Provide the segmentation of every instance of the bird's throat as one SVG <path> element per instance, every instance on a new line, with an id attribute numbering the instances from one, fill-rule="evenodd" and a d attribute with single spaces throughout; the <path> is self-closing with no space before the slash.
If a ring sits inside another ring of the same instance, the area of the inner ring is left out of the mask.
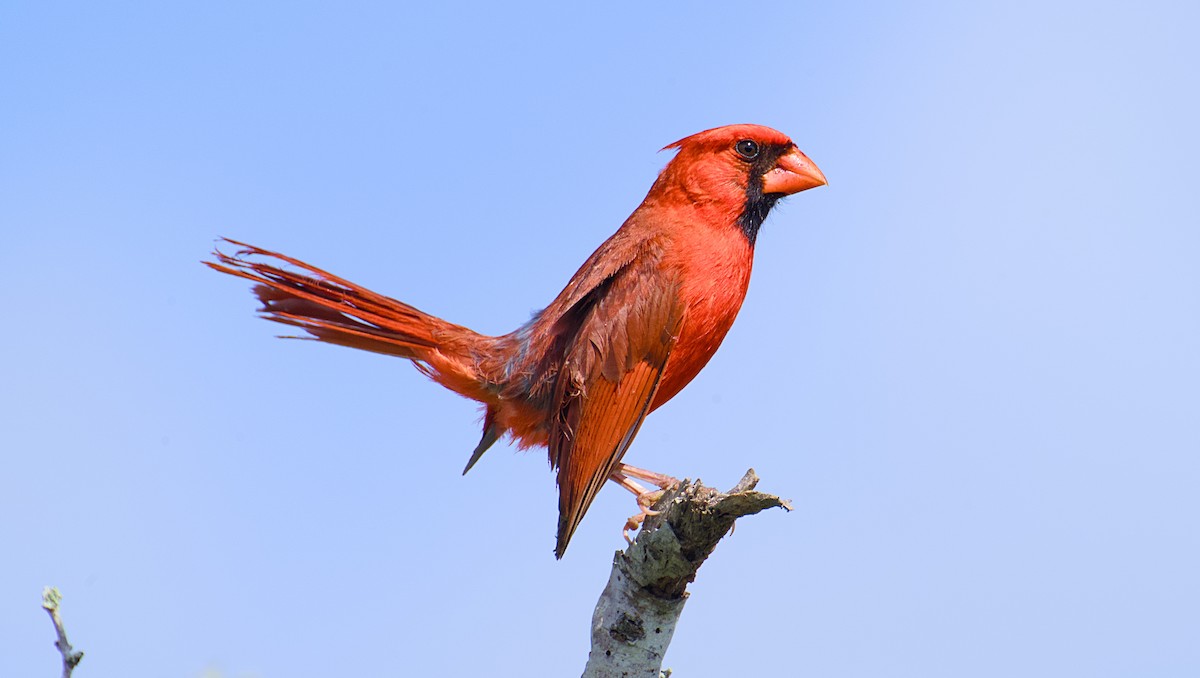
<path id="1" fill-rule="evenodd" d="M 758 194 L 754 195 L 752 191 L 748 190 L 743 210 L 738 219 L 738 223 L 743 233 L 748 240 L 751 247 L 755 245 L 758 232 L 771 209 L 782 195 L 776 194 L 769 194 L 763 195 L 759 186 Z"/>

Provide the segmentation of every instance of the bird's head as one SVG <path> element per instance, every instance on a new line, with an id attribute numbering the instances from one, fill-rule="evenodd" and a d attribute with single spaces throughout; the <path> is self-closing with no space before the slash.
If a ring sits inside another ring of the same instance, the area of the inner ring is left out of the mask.
<path id="1" fill-rule="evenodd" d="M 825 176 L 810 159 L 806 157 L 786 135 L 768 127 L 749 124 L 740 124 L 715 128 L 692 135 L 667 146 L 663 150 L 678 149 L 678 153 L 663 170 L 650 194 L 660 193 L 664 199 L 684 200 L 697 205 L 709 204 L 726 208 L 753 245 L 759 228 L 776 202 L 782 197 L 826 184 Z"/>

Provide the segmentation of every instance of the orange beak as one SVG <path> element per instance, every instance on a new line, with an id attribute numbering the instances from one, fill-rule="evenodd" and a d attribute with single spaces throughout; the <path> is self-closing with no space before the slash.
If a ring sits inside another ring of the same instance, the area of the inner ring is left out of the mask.
<path id="1" fill-rule="evenodd" d="M 790 152 L 780 157 L 773 168 L 763 176 L 763 194 L 769 194 L 775 193 L 788 195 L 827 184 L 826 178 L 816 165 L 806 156 L 797 149 L 793 148 Z"/>

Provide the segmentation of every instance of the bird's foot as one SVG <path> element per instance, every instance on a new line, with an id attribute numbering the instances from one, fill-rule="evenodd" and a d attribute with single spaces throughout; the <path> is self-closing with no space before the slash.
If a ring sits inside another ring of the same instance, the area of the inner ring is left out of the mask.
<path id="1" fill-rule="evenodd" d="M 628 518 L 622 532 L 625 540 L 632 543 L 629 531 L 639 529 L 646 518 L 650 516 L 658 515 L 659 511 L 654 511 L 650 507 L 664 495 L 667 489 L 678 483 L 678 479 L 622 464 L 610 474 L 610 479 L 617 483 L 635 495 L 639 510 L 637 514 Z M 633 481 L 630 476 L 637 477 L 654 483 L 662 489 L 650 490 Z"/>
<path id="2" fill-rule="evenodd" d="M 635 531 L 639 529 L 644 521 L 647 517 L 659 515 L 662 512 L 653 510 L 649 508 L 665 494 L 665 489 L 654 491 L 646 491 L 638 495 L 637 499 L 637 503 L 639 507 L 639 513 L 628 518 L 622 532 L 625 540 L 632 545 L 633 539 L 628 535 L 631 530 Z"/>

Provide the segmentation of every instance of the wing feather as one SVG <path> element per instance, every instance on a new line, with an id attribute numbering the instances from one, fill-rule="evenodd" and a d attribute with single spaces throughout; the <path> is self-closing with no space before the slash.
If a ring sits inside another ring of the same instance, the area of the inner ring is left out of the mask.
<path id="1" fill-rule="evenodd" d="M 684 316 L 676 282 L 659 266 L 655 250 L 648 248 L 578 303 L 587 305 L 571 315 L 580 324 L 565 352 L 555 385 L 556 412 L 549 438 L 551 463 L 558 468 L 559 503 L 560 513 L 556 554 L 561 558 L 570 539 L 586 511 L 629 446 L 649 410 Z"/>

